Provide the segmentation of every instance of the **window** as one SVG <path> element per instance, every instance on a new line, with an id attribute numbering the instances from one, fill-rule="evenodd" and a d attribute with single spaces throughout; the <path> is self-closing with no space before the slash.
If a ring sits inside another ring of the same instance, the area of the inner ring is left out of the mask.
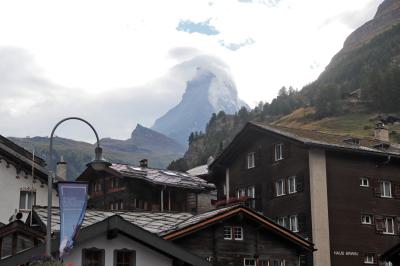
<path id="1" fill-rule="evenodd" d="M 243 228 L 239 226 L 224 226 L 224 240 L 243 240 Z"/>
<path id="2" fill-rule="evenodd" d="M 119 184 L 119 181 L 117 177 L 113 177 L 112 179 L 111 177 L 110 184 L 110 188 L 118 188 Z"/>
<path id="3" fill-rule="evenodd" d="M 30 238 L 19 234 L 17 237 L 17 249 L 16 251 L 17 253 L 34 247 L 34 243 L 32 239 Z"/>
<path id="4" fill-rule="evenodd" d="M 278 217 L 277 219 L 277 223 L 282 226 L 285 227 L 287 227 L 288 226 L 287 217 Z"/>
<path id="5" fill-rule="evenodd" d="M 0 258 L 2 259 L 8 257 L 12 255 L 12 235 L 8 235 L 4 237 L 3 236 L 1 243 L 1 254 Z"/>
<path id="6" fill-rule="evenodd" d="M 280 196 L 285 195 L 285 183 L 283 179 L 276 181 L 276 196 Z"/>
<path id="7" fill-rule="evenodd" d="M 384 229 L 383 233 L 386 234 L 394 234 L 394 219 L 390 217 L 386 217 L 385 219 L 384 217 Z"/>
<path id="8" fill-rule="evenodd" d="M 283 159 L 283 145 L 282 143 L 280 144 L 276 144 L 275 147 L 275 161 L 278 161 Z"/>
<path id="9" fill-rule="evenodd" d="M 383 265 L 386 266 L 393 266 L 392 262 L 388 261 L 385 261 Z"/>
<path id="10" fill-rule="evenodd" d="M 372 216 L 370 215 L 361 215 L 361 222 L 362 224 L 366 224 L 371 225 L 372 223 Z"/>
<path id="11" fill-rule="evenodd" d="M 374 264 L 374 254 L 366 254 L 364 257 L 364 263 L 367 264 Z"/>
<path id="12" fill-rule="evenodd" d="M 365 177 L 361 177 L 363 178 L 360 178 L 360 186 L 363 187 L 369 187 L 369 179 Z"/>
<path id="13" fill-rule="evenodd" d="M 236 195 L 238 199 L 241 197 L 247 196 L 246 195 L 246 189 L 244 188 L 239 188 L 241 189 L 236 189 Z"/>
<path id="14" fill-rule="evenodd" d="M 241 227 L 233 227 L 233 234 L 234 240 L 243 240 L 243 228 Z"/>
<path id="15" fill-rule="evenodd" d="M 247 196 L 250 198 L 255 198 L 255 187 L 253 186 L 251 186 L 247 188 Z"/>
<path id="16" fill-rule="evenodd" d="M 285 266 L 285 260 L 280 260 L 274 259 L 272 262 L 272 266 Z"/>
<path id="17" fill-rule="evenodd" d="M 390 198 L 392 197 L 391 188 L 391 182 L 387 181 L 383 181 L 380 183 L 381 197 L 385 197 Z"/>
<path id="18" fill-rule="evenodd" d="M 137 263 L 135 263 L 136 258 L 135 255 L 135 251 L 126 249 L 121 249 L 123 250 L 114 250 L 114 266 L 133 266 Z"/>
<path id="19" fill-rule="evenodd" d="M 224 239 L 227 240 L 232 240 L 232 227 L 230 226 L 225 226 L 224 229 Z"/>
<path id="20" fill-rule="evenodd" d="M 295 193 L 297 192 L 296 187 L 296 177 L 294 176 L 290 177 L 288 179 L 288 193 L 290 194 Z"/>
<path id="21" fill-rule="evenodd" d="M 226 185 L 224 182 L 223 187 L 223 195 L 226 195 Z"/>
<path id="22" fill-rule="evenodd" d="M 35 203 L 36 196 L 36 192 L 28 191 L 20 191 L 20 198 L 19 209 L 22 210 L 30 210 Z"/>
<path id="23" fill-rule="evenodd" d="M 105 253 L 103 249 L 91 248 L 89 249 L 83 249 L 82 252 L 82 266 L 104 266 L 104 257 L 105 259 L 104 253 Z"/>
<path id="24" fill-rule="evenodd" d="M 256 266 L 256 260 L 253 258 L 244 258 L 244 266 Z"/>
<path id="25" fill-rule="evenodd" d="M 93 185 L 93 191 L 96 192 L 101 192 L 102 189 L 101 182 L 100 180 L 95 180 L 95 183 Z"/>
<path id="26" fill-rule="evenodd" d="M 255 153 L 253 152 L 249 153 L 248 152 L 247 159 L 247 167 L 248 169 L 256 167 L 255 166 Z"/>
<path id="27" fill-rule="evenodd" d="M 294 232 L 298 232 L 299 231 L 298 228 L 298 219 L 297 215 L 293 215 L 289 217 L 289 229 Z"/>

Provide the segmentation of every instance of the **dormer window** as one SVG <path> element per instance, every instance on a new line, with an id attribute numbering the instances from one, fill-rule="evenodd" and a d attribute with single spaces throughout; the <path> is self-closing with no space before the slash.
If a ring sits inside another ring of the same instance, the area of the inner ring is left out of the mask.
<path id="1" fill-rule="evenodd" d="M 247 169 L 254 168 L 255 166 L 255 153 L 253 152 L 251 152 L 247 154 Z"/>
<path id="2" fill-rule="evenodd" d="M 343 141 L 349 144 L 358 145 L 360 145 L 360 139 L 358 138 L 350 138 L 346 139 Z"/>
<path id="3" fill-rule="evenodd" d="M 391 146 L 390 145 L 389 143 L 380 143 L 376 145 L 372 147 L 375 147 L 373 148 L 383 149 L 387 149 Z"/>

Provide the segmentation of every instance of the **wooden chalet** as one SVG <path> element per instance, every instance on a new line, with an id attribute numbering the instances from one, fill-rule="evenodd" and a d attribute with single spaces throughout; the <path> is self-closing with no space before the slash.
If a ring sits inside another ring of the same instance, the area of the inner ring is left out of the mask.
<path id="1" fill-rule="evenodd" d="M 240 205 L 236 205 L 211 211 L 191 217 L 170 230 L 162 233 L 164 239 L 171 241 L 177 245 L 209 261 L 214 265 L 274 266 L 297 266 L 306 265 L 306 255 L 312 253 L 314 249 L 312 243 L 282 226 L 260 214 L 250 209 Z"/>
<path id="2" fill-rule="evenodd" d="M 386 263 L 380 260 L 380 255 L 399 242 L 400 230 L 400 150 L 398 145 L 390 143 L 388 131 L 383 123 L 378 123 L 373 138 L 359 138 L 351 136 L 329 134 L 313 131 L 282 127 L 258 123 L 248 123 L 214 162 L 209 166 L 210 174 L 209 181 L 215 183 L 218 191 L 218 199 L 217 204 L 222 205 L 240 201 L 247 202 L 248 206 L 275 220 L 279 224 L 313 242 L 317 250 L 308 261 L 309 265 L 324 266 L 358 265 Z"/>
<path id="3" fill-rule="evenodd" d="M 79 181 L 88 181 L 90 198 L 88 204 L 89 208 L 108 210 L 129 210 L 154 211 L 161 212 L 165 211 L 174 212 L 201 212 L 211 209 L 211 191 L 215 189 L 215 186 L 198 177 L 182 172 L 158 169 L 151 168 L 147 167 L 147 161 L 142 161 L 140 166 L 135 166 L 124 164 L 113 163 L 107 170 L 97 174 L 90 166 L 76 179 Z"/>

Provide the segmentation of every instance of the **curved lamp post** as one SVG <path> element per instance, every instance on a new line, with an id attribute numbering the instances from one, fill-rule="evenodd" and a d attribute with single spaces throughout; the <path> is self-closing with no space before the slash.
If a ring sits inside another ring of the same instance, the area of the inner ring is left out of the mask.
<path id="1" fill-rule="evenodd" d="M 49 165 L 48 188 L 48 199 L 47 214 L 46 237 L 46 255 L 51 256 L 51 220 L 52 198 L 52 191 L 53 179 L 55 178 L 55 174 L 53 156 L 53 138 L 55 131 L 59 125 L 66 121 L 71 120 L 78 120 L 88 125 L 93 131 L 96 137 L 97 143 L 95 150 L 95 159 L 87 165 L 92 167 L 96 171 L 101 171 L 110 166 L 112 164 L 104 159 L 102 153 L 102 149 L 100 146 L 100 141 L 97 133 L 93 126 L 90 123 L 83 119 L 78 117 L 69 117 L 64 119 L 63 119 L 56 124 L 51 133 L 50 139 L 49 154 Z"/>

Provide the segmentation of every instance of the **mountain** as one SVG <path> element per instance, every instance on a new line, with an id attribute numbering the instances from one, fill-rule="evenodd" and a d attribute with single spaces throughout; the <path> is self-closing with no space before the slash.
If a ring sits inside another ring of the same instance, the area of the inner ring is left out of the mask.
<path id="1" fill-rule="evenodd" d="M 232 114 L 236 112 L 243 106 L 248 107 L 245 103 L 238 98 L 236 87 L 232 79 L 226 74 L 216 73 L 204 68 L 197 68 L 196 72 L 193 78 L 187 82 L 185 91 L 180 102 L 165 114 L 156 120 L 152 128 L 176 140 L 185 145 L 191 132 L 204 131 L 207 123 L 213 113 L 217 113 L 223 111 L 228 114 Z"/>
<path id="2" fill-rule="evenodd" d="M 141 159 L 145 158 L 149 160 L 149 166 L 159 168 L 165 168 L 169 162 L 179 157 L 184 153 L 185 149 L 181 144 L 167 137 L 162 134 L 138 124 L 132 133 L 131 138 L 124 140 L 117 140 L 109 138 L 105 138 L 100 140 L 101 145 L 103 148 L 105 158 L 113 162 L 126 163 L 137 165 Z M 54 146 L 54 153 L 58 161 L 62 155 L 64 159 L 68 164 L 68 180 L 74 180 L 85 168 L 86 164 L 90 162 L 94 157 L 94 145 L 89 143 L 63 138 L 55 137 L 53 144 Z M 37 155 L 45 159 L 48 158 L 49 141 L 49 137 L 17 138 L 10 137 L 11 140 L 30 151 L 34 147 Z"/>
<path id="3" fill-rule="evenodd" d="M 283 126 L 314 130 L 330 133 L 341 134 L 348 134 L 356 136 L 372 136 L 376 121 L 381 119 L 392 118 L 387 120 L 400 121 L 400 0 L 385 0 L 379 7 L 374 18 L 357 29 L 346 39 L 342 50 L 337 53 L 317 80 L 304 87 L 299 91 L 283 88 L 279 91 L 279 95 L 270 103 L 266 103 L 258 106 L 252 110 L 234 115 L 216 116 L 209 121 L 205 133 L 196 135 L 191 138 L 188 150 L 182 158 L 174 161 L 169 165 L 169 169 L 185 170 L 206 163 L 209 156 L 216 157 L 241 129 L 247 121 L 258 121 L 272 123 Z M 391 141 L 400 142 L 400 125 L 395 123 L 390 125 L 389 130 Z"/>

